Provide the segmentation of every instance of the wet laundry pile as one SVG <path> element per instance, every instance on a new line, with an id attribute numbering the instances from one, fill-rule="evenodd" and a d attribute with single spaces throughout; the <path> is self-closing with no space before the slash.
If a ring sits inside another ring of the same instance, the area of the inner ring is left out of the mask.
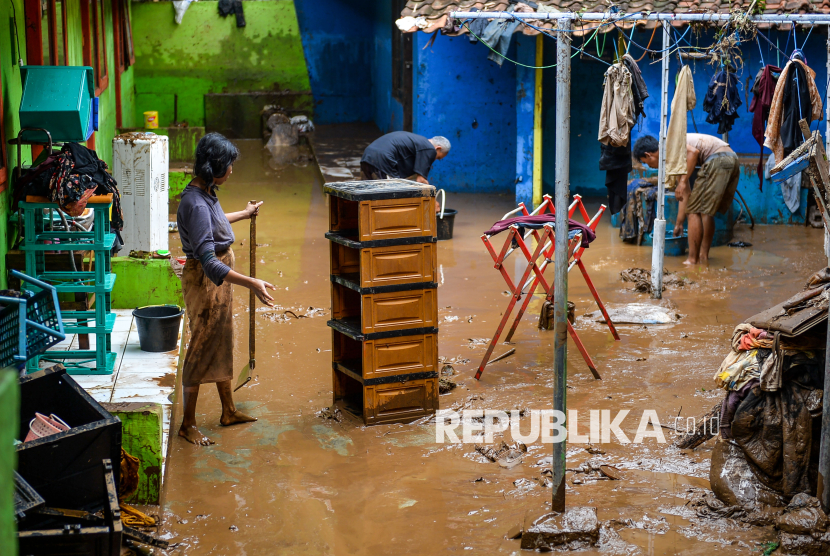
<path id="1" fill-rule="evenodd" d="M 643 268 L 629 268 L 620 272 L 621 279 L 626 282 L 634 284 L 633 290 L 642 293 L 652 293 L 653 289 L 651 278 L 651 271 Z M 684 287 L 695 283 L 693 281 L 664 269 L 663 271 L 662 290 L 664 291 L 669 287 Z"/>
<path id="2" fill-rule="evenodd" d="M 726 391 L 720 413 L 720 438 L 730 442 L 739 448 L 738 457 L 743 459 L 757 481 L 767 489 L 787 500 L 801 493 L 816 495 L 824 378 L 828 304 L 830 300 L 830 267 L 810 277 L 803 290 L 789 299 L 748 319 L 734 329 L 729 352 L 714 376 L 715 384 Z"/>
<path id="3" fill-rule="evenodd" d="M 16 187 L 15 208 L 24 195 L 47 198 L 49 202 L 57 203 L 66 214 L 74 217 L 82 214 L 90 198 L 94 195 L 113 195 L 111 226 L 113 230 L 121 230 L 123 226 L 123 217 L 120 194 L 116 180 L 109 174 L 107 164 L 97 156 L 96 152 L 76 143 L 67 143 L 59 150 L 49 154 L 33 168 L 23 175 Z"/>
<path id="4" fill-rule="evenodd" d="M 654 221 L 656 217 L 657 186 L 655 181 L 650 179 L 634 179 L 627 187 L 627 198 L 625 206 L 622 212 L 622 219 L 620 231 L 620 238 L 627 242 L 635 242 L 640 245 L 645 234 L 652 232 Z"/>

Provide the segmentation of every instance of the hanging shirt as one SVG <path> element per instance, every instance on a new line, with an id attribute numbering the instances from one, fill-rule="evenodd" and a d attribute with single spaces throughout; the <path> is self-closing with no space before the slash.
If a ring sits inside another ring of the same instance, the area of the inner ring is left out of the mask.
<path id="1" fill-rule="evenodd" d="M 771 104 L 764 145 L 775 153 L 776 160 L 781 160 L 804 140 L 797 122 L 801 118 L 806 119 L 808 124 L 814 120 L 821 120 L 823 115 L 823 103 L 815 83 L 815 72 L 800 60 L 791 60 L 783 69 L 776 85 Z"/>
<path id="2" fill-rule="evenodd" d="M 738 109 L 742 104 L 738 87 L 738 76 L 727 68 L 716 73 L 709 82 L 707 93 L 703 102 L 703 108 L 707 115 L 706 122 L 712 124 L 718 124 L 718 134 L 726 134 L 733 126 L 734 120 L 738 118 Z"/>
<path id="3" fill-rule="evenodd" d="M 687 138 L 687 111 L 693 109 L 696 105 L 696 98 L 691 70 L 688 65 L 684 65 L 679 72 L 675 93 L 671 105 L 671 112 L 666 141 L 666 168 L 665 173 L 666 177 L 687 175 L 687 152 L 686 148 Z"/>
<path id="4" fill-rule="evenodd" d="M 378 169 L 381 174 L 389 177 L 405 179 L 415 174 L 427 178 L 437 154 L 435 147 L 427 138 L 413 133 L 402 131 L 397 131 L 385 135 L 376 140 L 365 149 L 361 162 L 365 162 Z"/>
<path id="5" fill-rule="evenodd" d="M 762 190 L 763 184 L 762 173 L 764 136 L 766 123 L 769 116 L 772 101 L 778 78 L 782 70 L 776 66 L 766 65 L 756 77 L 752 90 L 754 95 L 748 110 L 753 113 L 752 134 L 758 143 L 760 148 L 759 160 L 756 170 L 759 180 L 759 190 Z"/>
<path id="6" fill-rule="evenodd" d="M 611 66 L 605 73 L 603 98 L 602 99 L 598 139 L 602 144 L 618 147 L 628 145 L 630 137 L 630 132 L 636 121 L 634 114 L 634 104 L 631 85 L 631 74 L 624 64 L 620 63 Z"/>
<path id="7" fill-rule="evenodd" d="M 641 116 L 645 117 L 644 102 L 649 96 L 648 90 L 639 68 L 635 60 L 629 54 L 625 54 L 622 59 L 626 67 L 629 71 L 631 75 L 631 88 L 633 97 L 634 107 L 635 119 Z"/>

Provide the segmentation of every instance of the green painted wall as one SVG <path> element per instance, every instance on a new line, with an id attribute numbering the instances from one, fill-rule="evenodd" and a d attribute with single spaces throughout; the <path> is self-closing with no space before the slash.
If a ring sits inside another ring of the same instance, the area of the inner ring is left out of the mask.
<path id="1" fill-rule="evenodd" d="M 163 434 L 163 410 L 160 403 L 130 402 L 126 403 L 106 403 L 102 406 L 114 416 L 119 418 L 122 424 L 122 449 L 139 460 L 139 482 L 137 490 L 124 501 L 130 504 L 150 504 L 155 505 L 159 503 L 162 479 L 161 471 L 164 449 L 162 444 Z"/>
<path id="2" fill-rule="evenodd" d="M 6 138 L 1 138 L 4 143 L 9 139 L 15 137 L 19 129 L 18 111 L 22 93 L 18 61 L 21 57 L 26 64 L 26 38 L 23 0 L 0 0 L 0 73 L 2 77 L 2 91 L 5 129 Z M 112 162 L 112 139 L 116 134 L 115 65 L 111 2 L 104 2 L 105 9 L 107 62 L 110 79 L 109 87 L 100 94 L 99 115 L 99 130 L 96 134 L 96 150 L 99 156 L 111 166 Z M 81 0 L 64 0 L 66 5 L 68 53 L 67 58 L 70 65 L 83 65 L 83 39 L 80 10 Z M 10 237 L 8 224 L 11 186 L 0 195 L 0 288 L 5 288 L 7 284 L 5 256 L 9 248 Z M 134 69 L 130 67 L 122 76 L 122 126 L 127 127 L 134 125 L 135 104 Z M 18 164 L 16 148 L 7 145 L 7 163 L 9 170 Z M 24 147 L 22 152 L 24 165 L 31 162 L 30 147 Z M 14 16 L 15 12 L 21 52 L 18 52 L 14 32 Z"/>
<path id="3" fill-rule="evenodd" d="M 17 550 L 16 527 L 13 498 L 14 493 L 13 480 L 13 471 L 16 467 L 16 453 L 13 443 L 19 429 L 19 392 L 16 371 L 0 369 L 0 554 L 7 556 L 16 556 Z"/>
<path id="4" fill-rule="evenodd" d="M 112 270 L 117 276 L 112 295 L 112 309 L 132 309 L 148 305 L 169 304 L 184 306 L 181 282 L 172 269 L 169 259 L 137 259 L 126 257 L 112 257 Z"/>
<path id="5" fill-rule="evenodd" d="M 135 123 L 142 126 L 143 111 L 158 110 L 160 126 L 169 126 L 173 121 L 174 94 L 178 94 L 178 120 L 185 120 L 192 126 L 205 126 L 204 95 L 208 93 L 227 93 L 260 91 L 311 92 L 297 18 L 293 0 L 243 1 L 247 27 L 237 29 L 234 16 L 220 18 L 216 1 L 203 1 L 191 3 L 180 26 L 175 24 L 172 2 L 136 3 L 132 5 L 132 21 L 136 55 L 135 78 Z"/>

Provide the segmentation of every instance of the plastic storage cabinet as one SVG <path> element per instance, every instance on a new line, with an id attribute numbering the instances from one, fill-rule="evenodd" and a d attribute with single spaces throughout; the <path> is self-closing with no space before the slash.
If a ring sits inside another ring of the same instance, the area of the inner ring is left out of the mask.
<path id="1" fill-rule="evenodd" d="M 436 411 L 438 407 L 436 260 L 435 187 L 405 180 L 328 183 L 324 188 L 329 197 L 330 223 L 326 237 L 330 243 L 332 297 L 332 319 L 327 323 L 332 329 L 334 403 L 363 418 L 365 425 L 408 422 Z"/>
<path id="2" fill-rule="evenodd" d="M 117 315 L 111 311 L 111 294 L 116 278 L 111 266 L 111 252 L 116 236 L 110 232 L 110 212 L 112 205 L 112 194 L 104 196 L 93 196 L 86 207 L 94 211 L 94 223 L 91 231 L 53 231 L 49 229 L 53 211 L 58 210 L 58 204 L 43 202 L 33 202 L 31 197 L 20 203 L 24 220 L 24 236 L 21 248 L 25 253 L 27 274 L 55 286 L 58 292 L 94 294 L 94 310 L 61 311 L 65 334 L 87 334 L 95 336 L 95 349 L 83 350 L 49 351 L 34 357 L 27 362 L 27 371 L 31 373 L 40 369 L 40 361 L 64 364 L 69 374 L 112 374 L 117 354 L 111 350 L 111 334 Z M 44 253 L 50 252 L 91 251 L 95 269 L 89 271 L 54 272 L 46 269 Z"/>

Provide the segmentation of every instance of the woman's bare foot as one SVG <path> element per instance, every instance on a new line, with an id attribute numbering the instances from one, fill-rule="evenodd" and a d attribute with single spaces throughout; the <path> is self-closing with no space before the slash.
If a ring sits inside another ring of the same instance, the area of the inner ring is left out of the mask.
<path id="1" fill-rule="evenodd" d="M 694 261 L 690 259 L 688 259 L 684 261 L 683 264 L 687 266 L 693 266 L 698 264 L 698 261 Z"/>
<path id="2" fill-rule="evenodd" d="M 208 437 L 202 434 L 195 425 L 187 426 L 188 427 L 182 426 L 179 430 L 179 436 L 196 445 L 205 446 L 216 444 L 215 442 Z"/>
<path id="3" fill-rule="evenodd" d="M 236 424 L 254 422 L 258 420 L 253 417 L 247 415 L 237 410 L 232 413 L 228 414 L 223 414 L 220 419 L 220 424 L 223 426 L 230 426 Z"/>

